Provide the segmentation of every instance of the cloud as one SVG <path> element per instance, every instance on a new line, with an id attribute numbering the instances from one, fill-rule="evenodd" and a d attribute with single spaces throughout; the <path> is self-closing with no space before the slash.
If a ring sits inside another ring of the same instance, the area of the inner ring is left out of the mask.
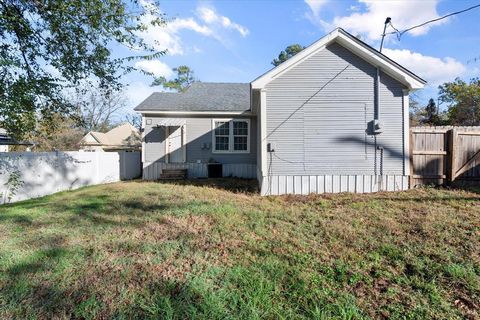
<path id="1" fill-rule="evenodd" d="M 214 9 L 210 7 L 201 6 L 197 8 L 198 17 L 209 25 L 215 25 L 223 27 L 227 29 L 231 29 L 237 31 L 242 37 L 246 37 L 249 33 L 249 30 L 245 27 L 239 24 L 233 22 L 227 17 L 216 14 L 218 13 Z"/>
<path id="2" fill-rule="evenodd" d="M 170 78 L 173 74 L 173 72 L 171 68 L 166 64 L 158 60 L 143 60 L 135 63 L 135 67 L 142 70 L 146 72 L 152 73 L 153 75 L 158 77 L 162 76 L 166 78 Z"/>
<path id="3" fill-rule="evenodd" d="M 159 51 L 167 49 L 167 54 L 172 55 L 181 55 L 185 54 L 187 50 L 193 52 L 199 51 L 194 47 L 190 48 L 186 48 L 181 38 L 182 31 L 189 31 L 194 32 L 205 37 L 211 37 L 225 44 L 225 40 L 226 36 L 223 31 L 226 30 L 232 30 L 238 32 L 243 38 L 249 34 L 249 30 L 245 27 L 232 21 L 226 16 L 219 15 L 213 7 L 198 6 L 197 11 L 197 17 L 176 18 L 168 21 L 164 25 L 154 26 L 149 26 L 149 28 L 139 34 L 144 40 L 148 44 L 152 46 Z M 144 16 L 142 22 L 146 24 L 155 19 L 157 15 L 162 13 L 160 9 L 153 4 L 150 0 L 143 0 L 139 2 L 146 10 L 154 12 Z"/>
<path id="4" fill-rule="evenodd" d="M 329 21 L 323 19 L 315 12 L 319 10 L 320 3 L 316 7 L 309 4 L 312 0 L 306 1 L 309 5 L 310 9 L 306 16 L 314 23 L 319 25 L 326 31 L 330 31 L 337 27 L 341 27 L 354 34 L 359 34 L 369 41 L 376 41 L 380 39 L 386 17 L 392 17 L 392 23 L 397 29 L 402 30 L 439 17 L 437 10 L 437 5 L 440 0 L 427 0 L 393 1 L 358 0 L 361 9 L 356 10 L 347 15 L 341 16 L 336 16 Z M 448 19 L 446 19 L 412 30 L 409 34 L 413 36 L 417 36 L 425 34 L 433 27 L 442 24 L 447 23 Z"/>
<path id="5" fill-rule="evenodd" d="M 389 57 L 403 66 L 412 71 L 426 80 L 427 80 L 430 86 L 436 86 L 445 82 L 454 80 L 457 77 L 464 75 L 467 70 L 465 65 L 451 57 L 440 58 L 422 55 L 422 54 L 403 49 L 390 49 L 386 48 L 381 52 Z"/>
<path id="6" fill-rule="evenodd" d="M 320 9 L 326 5 L 324 4 L 327 4 L 329 0 L 305 0 L 305 2 L 309 7 L 311 11 L 315 17 L 318 17 L 320 13 Z"/>
<path id="7" fill-rule="evenodd" d="M 142 102 L 144 100 L 154 92 L 162 91 L 162 88 L 156 87 L 151 87 L 143 82 L 139 81 L 135 81 L 128 84 L 128 85 L 125 89 L 125 95 L 128 99 L 127 107 L 132 109 Z"/>
<path id="8" fill-rule="evenodd" d="M 189 30 L 205 36 L 209 36 L 213 35 L 213 31 L 208 26 L 200 24 L 192 18 L 177 18 L 167 22 L 165 25 L 155 26 L 150 26 L 146 31 L 139 33 L 146 43 L 152 46 L 159 51 L 166 49 L 168 54 L 173 55 L 182 55 L 186 52 L 181 40 L 180 31 Z M 144 19 L 148 21 L 154 17 L 150 17 L 146 16 Z"/>

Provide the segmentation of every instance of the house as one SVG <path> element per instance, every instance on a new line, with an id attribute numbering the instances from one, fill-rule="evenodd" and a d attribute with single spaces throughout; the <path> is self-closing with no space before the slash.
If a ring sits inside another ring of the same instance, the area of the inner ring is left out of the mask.
<path id="1" fill-rule="evenodd" d="M 140 150 L 141 144 L 141 138 L 139 130 L 127 122 L 118 126 L 105 133 L 93 131 L 88 132 L 79 142 L 80 150 L 92 152 L 114 151 L 127 150 Z"/>
<path id="2" fill-rule="evenodd" d="M 249 84 L 227 83 L 194 83 L 185 93 L 154 93 L 134 109 L 142 114 L 143 137 L 142 144 L 143 179 L 158 179 L 172 170 L 185 170 L 188 177 L 231 176 L 258 179 L 262 195 L 291 193 L 298 194 L 333 192 L 372 192 L 380 190 L 403 190 L 408 188 L 409 172 L 409 92 L 423 87 L 427 82 L 342 29 L 336 29 L 282 64 L 262 75 Z"/>
<path id="3" fill-rule="evenodd" d="M 0 129 L 0 152 L 9 152 L 9 146 L 14 145 L 20 145 L 27 146 L 27 151 L 29 147 L 34 145 L 33 143 L 26 141 L 19 141 L 10 136 L 5 129 L 1 128 Z"/>
<path id="4" fill-rule="evenodd" d="M 10 141 L 10 137 L 7 134 L 6 130 L 2 128 L 0 128 L 0 152 L 8 152 L 9 150 L 9 145 L 5 143 L 8 141 Z"/>

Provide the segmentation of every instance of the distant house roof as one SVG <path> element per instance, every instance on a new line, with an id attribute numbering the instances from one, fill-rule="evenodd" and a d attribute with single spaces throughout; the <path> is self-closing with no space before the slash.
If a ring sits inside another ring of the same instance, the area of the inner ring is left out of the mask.
<path id="1" fill-rule="evenodd" d="M 130 148 L 135 147 L 139 147 L 141 143 L 140 140 L 140 135 L 138 129 L 129 124 L 130 123 L 125 123 L 121 125 L 116 127 L 105 133 L 93 131 L 88 132 L 82 139 L 80 142 L 80 145 L 87 146 L 100 146 L 108 148 L 118 148 L 125 147 Z"/>
<path id="2" fill-rule="evenodd" d="M 25 145 L 29 146 L 34 145 L 34 143 L 26 141 L 18 141 L 13 138 L 10 136 L 8 134 L 6 130 L 2 128 L 0 128 L 0 145 Z"/>
<path id="3" fill-rule="evenodd" d="M 240 112 L 250 110 L 250 83 L 216 83 L 194 82 L 184 93 L 159 92 L 153 93 L 145 100 L 137 106 L 134 110 L 142 112 L 147 111 L 170 111 L 190 112 L 194 111 L 203 112 Z"/>

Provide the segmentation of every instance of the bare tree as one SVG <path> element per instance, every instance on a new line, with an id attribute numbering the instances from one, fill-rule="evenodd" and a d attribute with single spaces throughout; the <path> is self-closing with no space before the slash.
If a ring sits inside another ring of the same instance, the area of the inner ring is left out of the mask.
<path id="1" fill-rule="evenodd" d="M 127 113 L 124 117 L 122 122 L 127 122 L 129 123 L 136 128 L 140 130 L 141 128 L 142 122 L 142 118 L 140 114 L 136 113 Z"/>
<path id="2" fill-rule="evenodd" d="M 77 108 L 82 127 L 84 127 L 86 131 L 97 131 L 104 132 L 109 130 L 111 126 L 115 121 L 115 117 L 120 116 L 121 111 L 126 107 L 127 100 L 122 91 L 106 91 L 97 87 L 87 86 L 82 86 L 76 90 L 75 97 L 73 102 Z"/>

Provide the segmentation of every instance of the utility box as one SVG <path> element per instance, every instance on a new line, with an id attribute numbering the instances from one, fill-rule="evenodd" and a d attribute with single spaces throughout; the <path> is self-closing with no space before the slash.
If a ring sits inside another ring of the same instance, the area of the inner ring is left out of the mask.
<path id="1" fill-rule="evenodd" d="M 374 119 L 368 123 L 368 134 L 371 135 L 377 135 L 383 132 L 383 129 L 381 124 L 379 120 L 378 119 Z"/>

